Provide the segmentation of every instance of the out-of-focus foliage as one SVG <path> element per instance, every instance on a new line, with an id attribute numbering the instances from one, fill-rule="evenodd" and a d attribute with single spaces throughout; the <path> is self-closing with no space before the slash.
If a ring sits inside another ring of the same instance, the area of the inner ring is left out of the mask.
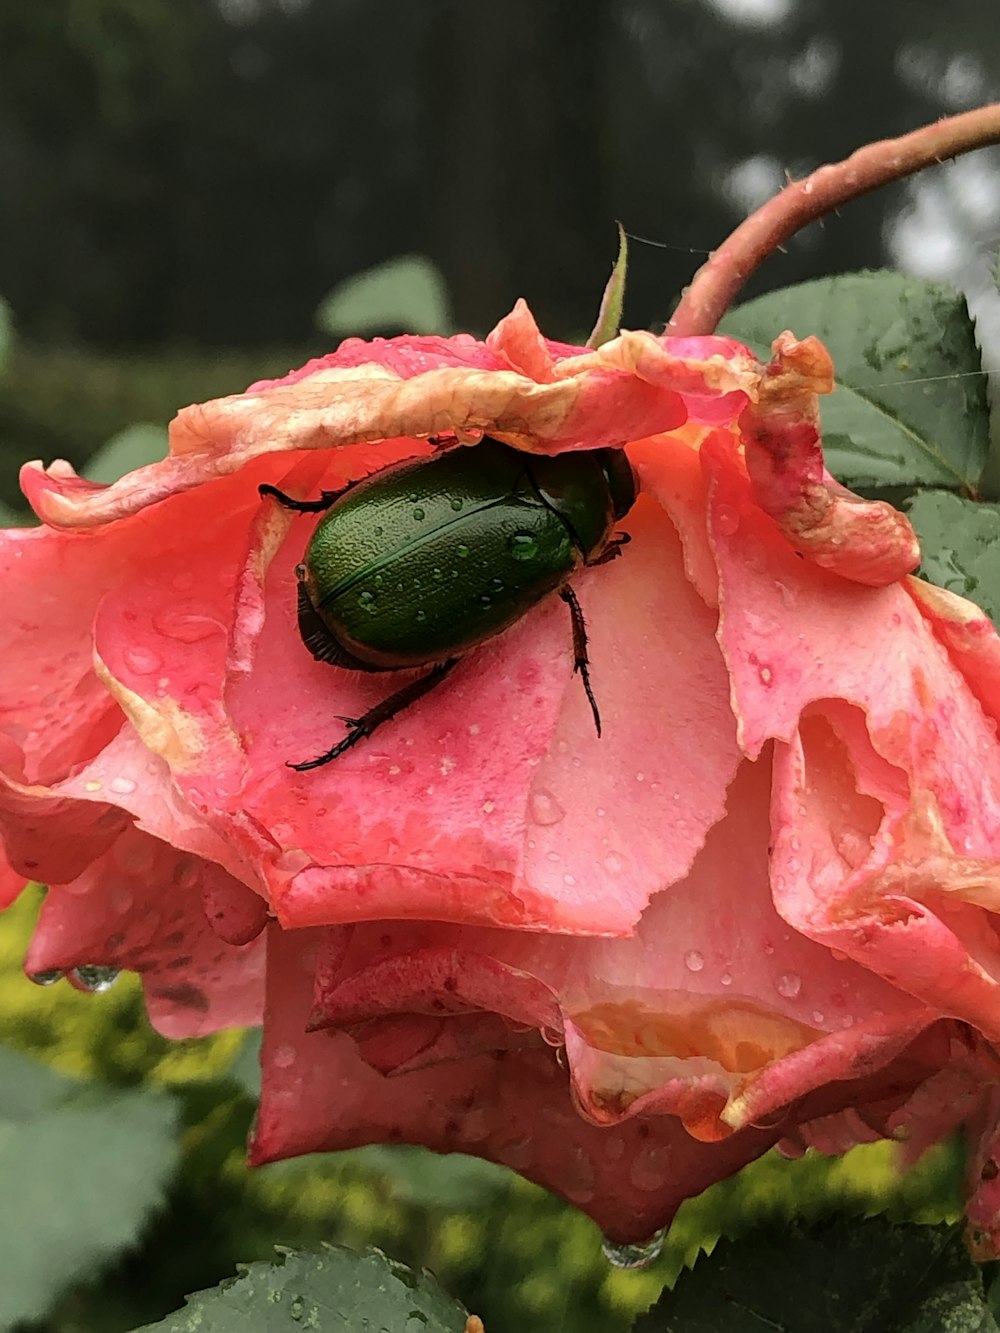
<path id="1" fill-rule="evenodd" d="M 426 254 L 446 277 L 458 328 L 487 328 L 523 294 L 553 337 L 589 327 L 613 242 L 612 219 L 668 248 L 635 247 L 626 324 L 640 327 L 665 318 L 692 268 L 743 214 L 792 175 L 845 155 L 857 145 L 989 99 L 1000 85 L 1000 26 L 983 0 L 880 0 L 876 24 L 869 0 L 756 0 L 513 0 L 494 6 L 442 0 L 411 6 L 388 0 L 52 0 L 34 3 L 0 5 L 0 50 L 9 55 L 0 87 L 0 285 L 27 337 L 115 346 L 184 342 L 262 346 L 307 339 L 318 295 L 392 255 Z M 857 204 L 807 232 L 771 263 L 754 290 L 884 262 L 885 220 L 911 197 L 903 185 Z M 987 185 L 949 200 L 994 235 Z"/>
<path id="2" fill-rule="evenodd" d="M 152 1211 L 162 1205 L 166 1188 L 175 1171 L 180 1148 L 175 1127 L 177 1109 L 171 1097 L 150 1089 L 125 1090 L 68 1080 L 10 1050 L 0 1047 L 0 1195 L 17 1214 L 16 1226 L 9 1211 L 0 1253 L 0 1329 L 44 1315 L 67 1285 L 92 1280 L 124 1250 L 135 1246 Z"/>
<path id="3" fill-rule="evenodd" d="M 454 331 L 447 290 L 442 275 L 432 261 L 421 255 L 406 255 L 388 261 L 344 280 L 324 300 L 317 311 L 316 324 L 321 331 L 334 337 L 365 336 L 373 333 L 400 332 L 447 335 Z"/>

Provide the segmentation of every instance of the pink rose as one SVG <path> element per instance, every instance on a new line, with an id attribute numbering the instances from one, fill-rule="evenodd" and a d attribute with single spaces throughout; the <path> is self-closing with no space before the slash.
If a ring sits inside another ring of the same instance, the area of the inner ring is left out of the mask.
<path id="1" fill-rule="evenodd" d="M 983 1045 L 1000 1037 L 1000 948 L 992 922 L 1000 891 L 1000 644 L 985 617 L 966 603 L 906 577 L 919 555 L 906 519 L 841 489 L 823 470 L 815 395 L 831 387 L 829 359 L 819 344 L 782 335 L 766 368 L 730 339 L 625 333 L 595 352 L 546 342 L 521 304 L 482 344 L 467 336 L 349 343 L 287 377 L 178 415 L 168 458 L 104 488 L 79 480 L 65 464 L 26 467 L 22 483 L 46 527 L 3 533 L 7 602 L 0 683 L 0 815 L 8 899 L 28 876 L 51 884 L 26 964 L 32 974 L 97 965 L 139 970 L 154 1023 L 172 1036 L 264 1020 L 264 1090 L 252 1152 L 255 1161 L 376 1141 L 416 1142 L 500 1160 L 574 1201 L 617 1240 L 640 1239 L 669 1220 L 679 1203 L 778 1142 L 840 1150 L 862 1137 L 907 1133 L 923 1143 L 987 1105 L 994 1079 Z M 331 765 L 300 774 L 285 766 L 327 750 L 343 724 L 395 687 L 313 661 L 295 630 L 295 572 L 312 524 L 257 496 L 260 482 L 307 497 L 405 457 L 427 455 L 436 434 L 473 444 L 485 433 L 532 452 L 627 445 L 643 491 L 623 526 L 633 538 L 623 557 L 574 581 L 588 619 L 593 680 L 606 725 L 599 739 L 574 667 L 566 609 L 553 598 L 465 658 L 442 686 Z"/>

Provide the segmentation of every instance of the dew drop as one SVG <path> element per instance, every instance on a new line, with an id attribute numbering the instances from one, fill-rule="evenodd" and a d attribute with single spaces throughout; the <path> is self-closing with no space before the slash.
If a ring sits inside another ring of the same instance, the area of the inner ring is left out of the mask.
<path id="1" fill-rule="evenodd" d="M 443 580 L 444 574 L 440 568 L 436 567 L 432 569 L 432 576 L 433 580 L 439 582 Z"/>
<path id="2" fill-rule="evenodd" d="M 139 647 L 127 647 L 123 653 L 123 659 L 127 667 L 137 674 L 144 675 L 151 674 L 159 670 L 161 666 L 161 658 L 150 650 Z"/>
<path id="3" fill-rule="evenodd" d="M 516 533 L 511 536 L 508 544 L 511 555 L 516 561 L 528 561 L 534 559 L 538 553 L 538 542 L 530 533 Z"/>
<path id="4" fill-rule="evenodd" d="M 296 1296 L 291 1299 L 289 1310 L 289 1316 L 293 1321 L 298 1322 L 302 1321 L 304 1310 L 304 1301 L 300 1296 Z"/>
<path id="5" fill-rule="evenodd" d="M 728 505 L 720 505 L 717 510 L 717 526 L 721 534 L 725 536 L 731 536 L 738 531 L 740 524 L 740 516 L 736 509 Z"/>
<path id="6" fill-rule="evenodd" d="M 412 516 L 415 521 L 422 521 L 425 517 L 425 512 L 423 508 L 417 507 L 412 512 Z"/>
<path id="7" fill-rule="evenodd" d="M 776 988 L 778 992 L 782 997 L 791 999 L 796 997 L 800 993 L 802 982 L 801 978 L 798 974 L 792 973 L 786 973 L 779 977 L 776 983 Z"/>
<path id="8" fill-rule="evenodd" d="M 695 973 L 699 972 L 704 968 L 705 962 L 703 954 L 695 950 L 690 950 L 684 956 L 684 962 L 685 966 L 690 972 Z"/>
<path id="9" fill-rule="evenodd" d="M 223 627 L 217 619 L 204 613 L 195 603 L 193 607 L 168 607 L 154 614 L 153 619 L 154 628 L 166 637 L 184 643 L 195 643 L 203 640 L 213 634 L 223 632 Z"/>
<path id="10" fill-rule="evenodd" d="M 537 824 L 543 826 L 550 826 L 559 823 L 564 817 L 565 811 L 554 795 L 546 789 L 538 788 L 530 794 L 528 804 L 529 817 Z"/>
<path id="11" fill-rule="evenodd" d="M 49 969 L 47 970 L 42 970 L 27 974 L 28 979 L 36 985 L 43 987 L 48 987 L 56 983 L 64 977 L 65 973 L 59 969 Z"/>
<path id="12" fill-rule="evenodd" d="M 611 1241 L 606 1238 L 602 1241 L 602 1250 L 605 1257 L 612 1266 L 623 1269 L 642 1269 L 653 1263 L 661 1254 L 664 1242 L 665 1230 L 661 1229 L 643 1242 L 631 1243 L 619 1243 Z"/>
<path id="13" fill-rule="evenodd" d="M 422 623 L 427 620 L 427 615 L 424 610 L 420 609 L 415 612 L 415 619 L 418 623 Z"/>
<path id="14" fill-rule="evenodd" d="M 459 544 L 456 548 L 456 554 L 459 558 L 464 559 L 468 557 L 470 553 L 470 548 L 464 544 Z"/>
<path id="15" fill-rule="evenodd" d="M 727 972 L 722 974 L 720 978 L 720 984 L 725 987 L 731 986 L 733 982 L 733 978 L 731 974 Z"/>
<path id="16" fill-rule="evenodd" d="M 109 782 L 109 790 L 113 793 L 123 795 L 128 795 L 134 792 L 137 786 L 136 782 L 131 779 L 122 777 L 118 777 Z"/>
<path id="17" fill-rule="evenodd" d="M 450 507 L 455 512 L 461 511 L 464 502 L 459 498 L 455 497 L 450 502 Z"/>
<path id="18" fill-rule="evenodd" d="M 492 598 L 486 593 L 480 595 L 479 600 L 481 606 L 488 609 L 492 604 Z"/>
<path id="19" fill-rule="evenodd" d="M 289 1043 L 282 1043 L 275 1049 L 273 1060 L 275 1066 L 282 1069 L 286 1069 L 296 1062 L 296 1051 L 294 1046 Z"/>
<path id="20" fill-rule="evenodd" d="M 91 993 L 102 993 L 108 990 L 115 982 L 120 974 L 119 967 L 93 964 L 82 964 L 70 971 L 69 976 L 72 983 L 82 990 Z"/>

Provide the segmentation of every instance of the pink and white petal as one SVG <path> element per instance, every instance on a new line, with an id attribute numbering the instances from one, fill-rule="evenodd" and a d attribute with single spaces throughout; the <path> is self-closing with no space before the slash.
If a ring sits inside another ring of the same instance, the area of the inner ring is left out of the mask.
<path id="1" fill-rule="evenodd" d="M 905 580 L 904 586 L 988 716 L 995 722 L 1000 722 L 1000 638 L 991 620 L 972 602 L 917 578 Z"/>
<path id="2" fill-rule="evenodd" d="M 320 931 L 281 932 L 273 927 L 268 960 L 268 1004 L 263 1055 L 264 1077 L 261 1104 L 251 1146 L 251 1159 L 255 1164 L 312 1151 L 328 1151 L 374 1142 L 420 1143 L 441 1152 L 462 1151 L 505 1164 L 575 1203 L 617 1241 L 639 1241 L 670 1220 L 681 1202 L 764 1152 L 776 1136 L 774 1131 L 747 1130 L 719 1144 L 695 1144 L 672 1117 L 632 1121 L 602 1129 L 588 1123 L 574 1110 L 566 1076 L 547 1047 L 456 1060 L 386 1079 L 359 1058 L 355 1043 L 341 1032 L 304 1032 L 312 1000 L 312 978 Z"/>
<path id="3" fill-rule="evenodd" d="M 746 463 L 757 501 L 776 522 L 789 543 L 801 556 L 845 578 L 878 588 L 895 582 L 918 566 L 920 555 L 918 542 L 907 517 L 886 502 L 864 500 L 835 481 L 824 469 L 817 395 L 830 392 L 833 386 L 833 364 L 824 346 L 814 336 L 801 341 L 785 331 L 773 342 L 773 357 L 761 381 L 759 398 L 741 414 L 740 425 L 746 447 Z"/>
<path id="4" fill-rule="evenodd" d="M 677 530 L 683 546 L 685 571 L 688 579 L 708 607 L 717 608 L 719 576 L 707 529 L 708 489 L 698 452 L 706 433 L 702 428 L 685 430 L 636 442 L 629 446 L 628 456 L 636 471 L 642 492 L 652 497 L 666 511 Z M 720 440 L 720 447 L 735 449 L 737 441 L 730 435 Z"/>
<path id="5" fill-rule="evenodd" d="M 997 1017 L 1000 994 L 1000 941 L 987 913 L 973 903 L 1000 890 L 1000 863 L 955 856 L 941 827 L 940 809 L 929 793 L 916 792 L 911 805 L 899 810 L 898 785 L 893 781 L 877 790 L 875 765 L 865 762 L 864 738 L 841 704 L 811 710 L 792 745 L 776 747 L 772 879 L 776 905 L 784 918 L 798 930 L 857 961 L 939 1013 L 962 1018 L 995 1040 L 1000 1032 Z"/>
<path id="6" fill-rule="evenodd" d="M 427 437 L 445 434 L 473 444 L 486 433 L 530 451 L 557 452 L 563 449 L 613 446 L 683 425 L 692 410 L 700 419 L 732 422 L 757 387 L 761 370 L 751 355 L 729 339 L 674 340 L 674 347 L 648 333 L 624 333 L 600 349 L 561 356 L 542 340 L 526 308 L 520 305 L 492 336 L 493 346 L 479 346 L 464 336 L 454 340 L 403 339 L 346 344 L 338 352 L 278 381 L 261 382 L 246 393 L 183 409 L 170 426 L 170 457 L 134 472 L 108 488 L 81 480 L 63 461 L 46 470 L 35 462 L 22 469 L 22 486 L 40 517 L 54 527 L 89 528 L 143 509 L 164 498 L 240 470 L 254 459 L 287 451 L 336 448 L 345 452 L 342 467 L 355 477 L 397 458 L 428 452 Z"/>
<path id="7" fill-rule="evenodd" d="M 114 534 L 101 534 L 81 539 L 35 529 L 0 530 L 0 572 L 5 598 L 5 613 L 0 631 L 0 733 L 18 746 L 18 753 L 4 753 L 3 769 L 17 779 L 47 783 L 65 776 L 76 764 L 86 760 L 115 732 L 121 717 L 94 674 L 91 659 L 91 623 L 102 590 L 120 576 L 123 554 Z"/>
<path id="8" fill-rule="evenodd" d="M 288 655 L 294 642 L 294 552 L 273 561 L 267 588 L 268 617 L 256 646 L 253 675 L 231 684 L 230 704 L 256 779 L 240 796 L 241 806 L 281 844 L 282 854 L 269 869 L 271 899 L 285 925 L 330 924 L 368 918 L 419 918 L 591 933 L 624 933 L 631 928 L 651 894 L 684 874 L 724 804 L 725 789 L 738 760 L 724 674 L 713 636 L 715 620 L 685 579 L 678 541 L 669 522 L 650 501 L 641 501 L 628 522 L 634 539 L 624 559 L 583 576 L 577 583 L 590 627 L 593 683 L 605 713 L 604 735 L 597 739 L 586 698 L 573 673 L 568 616 L 555 600 L 541 606 L 503 635 L 469 655 L 435 694 L 325 769 L 289 776 L 283 765 L 327 750 L 337 714 L 357 716 L 388 692 L 385 682 L 315 663 L 304 650 Z M 288 705 L 261 693 L 254 679 L 282 679 Z"/>
<path id="9" fill-rule="evenodd" d="M 186 854 L 132 828 L 70 883 L 49 888 L 25 961 L 28 974 L 92 965 L 133 969 L 142 975 L 150 1021 L 169 1038 L 197 1036 L 226 1027 L 258 1024 L 262 1015 L 264 937 L 242 946 L 227 945 L 211 930 L 202 901 L 218 892 L 229 878 L 220 868 Z"/>

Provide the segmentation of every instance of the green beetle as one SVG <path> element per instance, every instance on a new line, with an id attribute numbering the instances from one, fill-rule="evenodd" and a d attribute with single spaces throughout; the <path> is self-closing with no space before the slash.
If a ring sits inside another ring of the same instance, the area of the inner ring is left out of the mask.
<path id="1" fill-rule="evenodd" d="M 301 772 L 332 761 L 438 684 L 468 650 L 505 630 L 550 593 L 559 591 L 572 616 L 575 658 L 600 736 L 600 717 L 589 678 L 586 629 L 581 609 L 568 581 L 579 568 L 601 564 L 617 556 L 629 535 L 612 535 L 613 524 L 627 514 L 636 499 L 635 476 L 622 449 L 566 452 L 555 456 L 527 454 L 488 437 L 474 447 L 450 448 L 434 457 L 401 462 L 312 501 L 298 501 L 270 485 L 260 485 L 260 493 L 299 513 L 323 513 L 298 568 L 298 625 L 303 642 L 315 659 L 349 669 L 380 672 L 431 665 L 433 670 L 394 693 L 359 718 L 342 718 L 349 732 L 328 751 L 309 761 L 288 765 Z"/>

